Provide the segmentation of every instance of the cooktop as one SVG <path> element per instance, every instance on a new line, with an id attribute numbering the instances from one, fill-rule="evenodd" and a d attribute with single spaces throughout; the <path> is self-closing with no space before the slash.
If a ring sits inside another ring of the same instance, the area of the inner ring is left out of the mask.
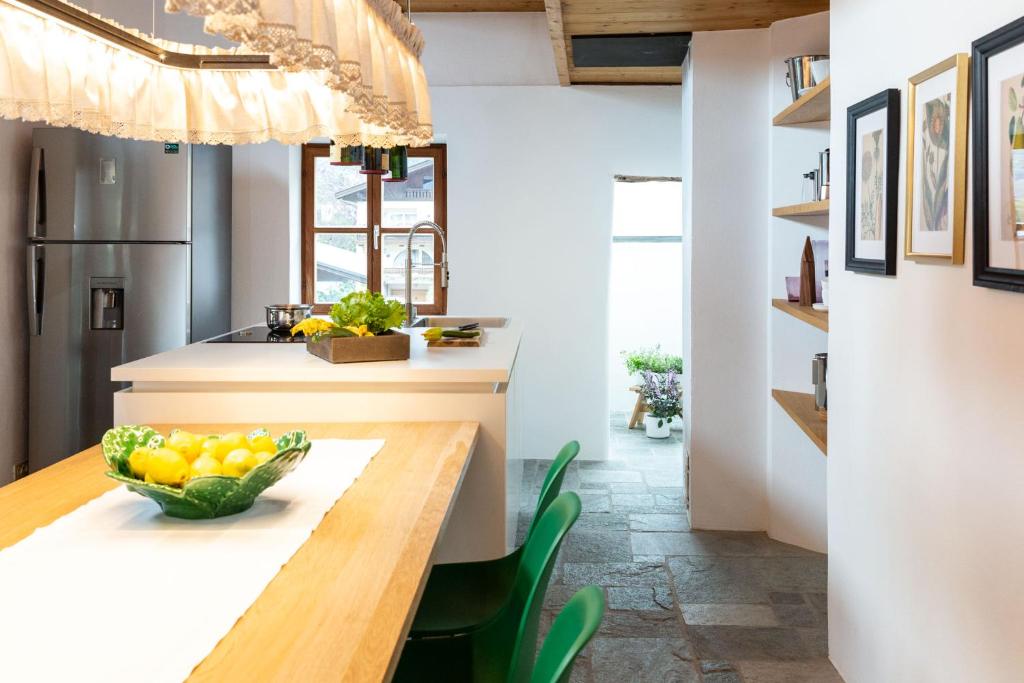
<path id="1" fill-rule="evenodd" d="M 293 337 L 290 333 L 273 331 L 265 325 L 257 325 L 207 340 L 208 343 L 301 343 L 305 341 L 304 335 L 300 334 Z"/>

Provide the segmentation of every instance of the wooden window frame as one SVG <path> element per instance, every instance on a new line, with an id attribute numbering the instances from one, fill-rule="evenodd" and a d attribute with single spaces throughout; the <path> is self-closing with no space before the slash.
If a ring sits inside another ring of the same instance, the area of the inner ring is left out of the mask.
<path id="1" fill-rule="evenodd" d="M 408 234 L 408 228 L 380 226 L 380 240 L 374 244 L 374 226 L 382 218 L 382 192 L 381 175 L 369 175 L 367 185 L 367 227 L 318 228 L 314 226 L 314 166 L 316 158 L 329 156 L 329 144 L 304 144 L 302 149 L 301 196 L 301 215 L 302 223 L 301 238 L 302 302 L 314 304 L 313 313 L 326 315 L 330 310 L 331 304 L 319 304 L 315 303 L 315 234 L 323 233 L 363 234 L 367 238 L 367 286 L 370 291 L 380 292 L 382 283 L 381 267 L 383 236 L 389 234 Z M 434 144 L 427 147 L 409 149 L 410 158 L 432 158 L 434 162 L 434 189 L 435 219 L 448 241 L 447 216 L 447 181 L 446 144 Z M 441 288 L 440 267 L 434 267 L 435 304 L 416 306 L 417 315 L 444 315 L 447 310 L 447 288 Z M 434 234 L 434 257 L 440 262 L 441 240 Z"/>

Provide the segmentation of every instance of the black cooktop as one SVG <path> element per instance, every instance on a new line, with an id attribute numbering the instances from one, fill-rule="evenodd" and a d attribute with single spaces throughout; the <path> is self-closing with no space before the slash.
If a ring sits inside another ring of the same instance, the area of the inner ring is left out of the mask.
<path id="1" fill-rule="evenodd" d="M 301 343 L 305 341 L 304 335 L 300 334 L 293 337 L 289 332 L 275 332 L 265 325 L 258 325 L 207 340 L 208 343 Z"/>

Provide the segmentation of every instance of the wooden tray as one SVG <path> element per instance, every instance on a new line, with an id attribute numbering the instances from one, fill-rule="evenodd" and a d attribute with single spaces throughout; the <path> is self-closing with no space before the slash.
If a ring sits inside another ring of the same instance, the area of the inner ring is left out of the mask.
<path id="1" fill-rule="evenodd" d="M 427 346 L 431 348 L 460 347 L 480 347 L 485 333 L 481 329 L 481 334 L 473 338 L 444 338 L 434 341 L 428 341 Z"/>
<path id="2" fill-rule="evenodd" d="M 407 360 L 410 356 L 410 337 L 406 334 L 394 330 L 372 337 L 325 337 L 316 342 L 308 340 L 306 348 L 308 352 L 331 363 L 365 362 L 374 361 Z"/>

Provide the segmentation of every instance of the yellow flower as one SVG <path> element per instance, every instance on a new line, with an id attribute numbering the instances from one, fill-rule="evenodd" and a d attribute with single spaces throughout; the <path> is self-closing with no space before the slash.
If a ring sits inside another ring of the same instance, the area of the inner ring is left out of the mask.
<path id="1" fill-rule="evenodd" d="M 353 334 L 353 336 L 360 337 L 375 336 L 370 330 L 369 332 L 367 325 L 363 325 L 355 326 L 347 326 L 343 329 L 345 329 Z"/>
<path id="2" fill-rule="evenodd" d="M 331 330 L 337 327 L 334 322 L 318 318 L 311 317 L 300 322 L 291 329 L 291 333 L 293 336 L 300 333 L 310 337 L 322 334 Z"/>

